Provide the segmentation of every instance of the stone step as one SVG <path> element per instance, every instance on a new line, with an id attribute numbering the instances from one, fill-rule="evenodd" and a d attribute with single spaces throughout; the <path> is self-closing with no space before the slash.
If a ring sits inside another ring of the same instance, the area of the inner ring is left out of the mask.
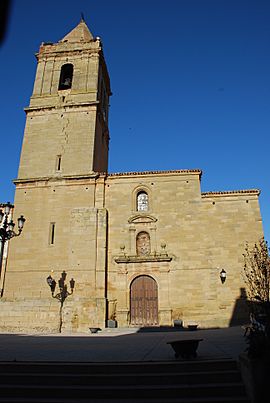
<path id="1" fill-rule="evenodd" d="M 135 403 L 172 403 L 177 402 L 181 403 L 234 402 L 248 402 L 236 361 L 227 359 L 223 360 L 197 360 L 188 361 L 146 362 L 95 363 L 37 362 L 0 362 L 0 402 L 57 403 L 65 402 L 70 403 L 102 402 Z"/>
<path id="2" fill-rule="evenodd" d="M 177 384 L 216 383 L 241 382 L 241 376 L 239 371 L 233 370 L 226 370 L 224 371 L 212 371 L 190 372 L 180 372 L 124 373 L 107 373 L 89 374 L 71 373 L 65 374 L 50 372 L 44 373 L 29 372 L 21 374 L 20 372 L 4 373 L 1 374 L 0 384 L 8 384 L 13 385 L 15 380 L 18 385 L 37 385 L 43 383 L 43 378 L 46 377 L 46 382 L 51 385 L 62 385 L 63 388 L 66 385 L 123 385 L 130 385 L 165 384 Z"/>
<path id="3" fill-rule="evenodd" d="M 72 399 L 67 397 L 63 398 L 55 398 L 52 396 L 48 398 L 16 397 L 6 397 L 2 398 L 0 395 L 0 403 L 90 403 L 88 402 L 95 403 L 251 403 L 246 397 L 213 397 L 187 398 L 171 398 L 167 396 L 166 398 L 157 398 L 159 397 L 145 399 L 143 398 L 134 399 L 129 397 L 125 399 L 116 399 L 112 398 L 106 399 L 93 399 L 89 400 L 89 398 L 83 399 L 78 398 Z"/>
<path id="4" fill-rule="evenodd" d="M 124 373 L 138 373 L 142 372 L 146 373 L 173 372 L 200 372 L 211 371 L 234 370 L 239 370 L 236 361 L 231 359 L 217 360 L 201 360 L 197 359 L 195 360 L 182 361 L 180 360 L 171 361 L 133 362 L 120 362 L 114 363 L 110 362 L 94 363 L 62 362 L 0 362 L 0 374 L 5 373 L 21 372 L 22 373 L 28 372 L 41 373 L 46 373 L 50 372 L 63 374 L 66 373 L 95 374 Z"/>
<path id="5" fill-rule="evenodd" d="M 189 384 L 151 385 L 133 385 L 132 387 L 124 385 L 118 386 L 109 385 L 91 386 L 87 386 L 65 385 L 65 387 L 54 385 L 19 385 L 15 384 L 11 385 L 1 384 L 1 398 L 8 397 L 34 397 L 38 398 L 41 396 L 44 398 L 61 398 L 66 397 L 74 399 L 83 398 L 94 399 L 126 399 L 130 397 L 138 399 L 141 398 L 174 398 L 191 398 L 206 397 L 204 398 L 236 397 L 245 396 L 245 390 L 242 383 L 214 383 L 210 384 L 199 384 L 193 385 Z"/>

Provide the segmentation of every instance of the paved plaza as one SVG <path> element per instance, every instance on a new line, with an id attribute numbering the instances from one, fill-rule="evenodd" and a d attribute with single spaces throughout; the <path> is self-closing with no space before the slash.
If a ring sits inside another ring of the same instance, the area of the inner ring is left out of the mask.
<path id="1" fill-rule="evenodd" d="M 247 347 L 243 329 L 239 326 L 221 329 L 200 329 L 193 331 L 172 329 L 164 331 L 160 329 L 105 329 L 95 334 L 90 333 L 84 334 L 19 334 L 10 333 L 0 334 L 0 361 L 32 361 L 95 362 L 146 361 L 166 361 L 175 360 L 174 353 L 171 346 L 166 342 L 178 339 L 202 338 L 198 348 L 198 360 L 205 359 L 237 358 Z"/>

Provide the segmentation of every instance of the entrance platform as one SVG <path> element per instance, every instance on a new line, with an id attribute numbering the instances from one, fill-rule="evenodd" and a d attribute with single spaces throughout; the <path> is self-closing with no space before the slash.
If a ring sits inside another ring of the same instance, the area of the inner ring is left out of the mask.
<path id="1" fill-rule="evenodd" d="M 52 362 L 56 361 L 67 362 L 111 362 L 160 361 L 175 360 L 174 351 L 166 342 L 174 340 L 197 338 L 203 339 L 197 350 L 197 360 L 226 359 L 238 359 L 239 354 L 243 353 L 247 347 L 244 335 L 244 330 L 239 326 L 229 328 L 215 329 L 199 329 L 195 331 L 171 329 L 152 329 L 128 328 L 104 329 L 93 335 L 90 331 L 86 334 L 23 334 L 5 333 L 0 334 L 0 361 L 45 361 Z"/>

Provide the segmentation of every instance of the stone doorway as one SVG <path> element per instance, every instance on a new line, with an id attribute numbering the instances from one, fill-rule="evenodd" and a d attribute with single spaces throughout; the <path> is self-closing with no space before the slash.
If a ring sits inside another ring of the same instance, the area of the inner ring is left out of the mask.
<path id="1" fill-rule="evenodd" d="M 158 326 L 158 289 L 156 281 L 151 277 L 146 275 L 142 275 L 135 278 L 132 282 L 130 286 L 130 305 L 131 325 L 142 326 Z"/>

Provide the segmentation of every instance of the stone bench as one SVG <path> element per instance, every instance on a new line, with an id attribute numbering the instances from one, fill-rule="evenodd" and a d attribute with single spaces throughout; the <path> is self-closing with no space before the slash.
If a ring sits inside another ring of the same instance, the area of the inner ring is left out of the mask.
<path id="1" fill-rule="evenodd" d="M 175 358 L 177 358 L 180 356 L 185 359 L 194 358 L 198 357 L 197 356 L 197 349 L 200 341 L 204 340 L 203 339 L 195 338 L 191 339 L 186 339 L 169 341 L 166 343 L 171 345 L 171 346 L 175 352 Z"/>

